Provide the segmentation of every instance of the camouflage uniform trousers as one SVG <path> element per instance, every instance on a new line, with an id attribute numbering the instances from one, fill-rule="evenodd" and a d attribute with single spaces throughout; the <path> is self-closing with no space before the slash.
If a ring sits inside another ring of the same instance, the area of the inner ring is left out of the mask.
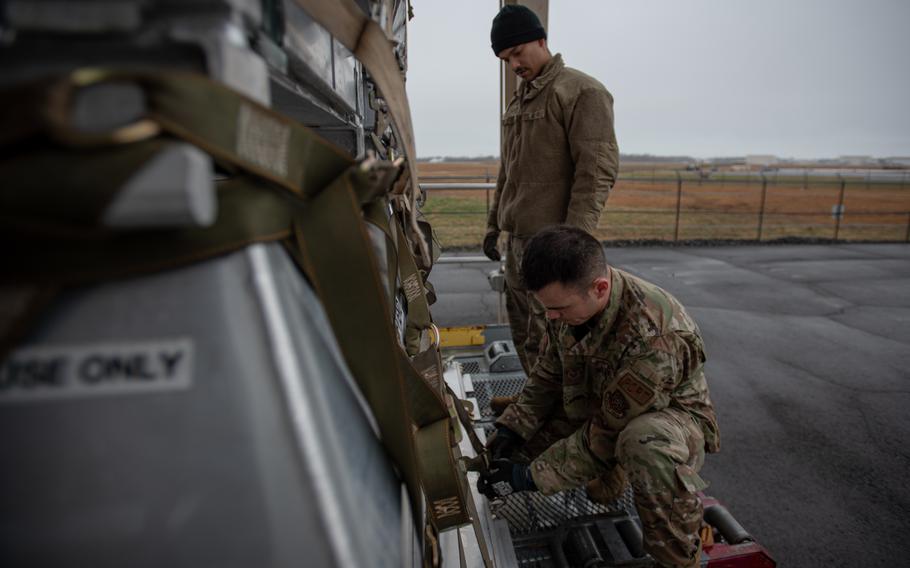
<path id="1" fill-rule="evenodd" d="M 642 414 L 630 421 L 617 438 L 614 459 L 607 461 L 607 470 L 599 477 L 607 484 L 616 479 L 616 470 L 611 469 L 618 465 L 624 471 L 632 486 L 636 508 L 643 525 L 644 548 L 661 566 L 674 567 L 699 566 L 701 545 L 699 531 L 702 522 L 703 506 L 696 493 L 706 486 L 697 473 L 704 462 L 704 438 L 700 427 L 689 414 L 676 408 Z M 555 415 L 529 440 L 512 455 L 515 461 L 529 463 L 555 442 L 570 435 L 582 425 L 570 421 L 562 412 Z"/>
<path id="2" fill-rule="evenodd" d="M 546 319 L 544 306 L 530 293 L 525 288 L 520 275 L 521 260 L 527 240 L 509 235 L 508 252 L 505 265 L 506 299 L 506 307 L 514 344 L 525 373 L 529 375 L 541 351 L 541 343 L 546 335 Z"/>

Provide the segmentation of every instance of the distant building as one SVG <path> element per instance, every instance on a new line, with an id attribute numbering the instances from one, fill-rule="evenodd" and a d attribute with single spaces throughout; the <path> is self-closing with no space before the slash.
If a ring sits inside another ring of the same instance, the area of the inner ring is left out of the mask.
<path id="1" fill-rule="evenodd" d="M 878 164 L 878 160 L 870 156 L 862 155 L 846 155 L 838 157 L 838 161 L 843 165 L 848 166 L 870 166 Z"/>
<path id="2" fill-rule="evenodd" d="M 745 157 L 714 157 L 707 160 L 710 165 L 715 166 L 728 166 L 741 165 L 745 164 Z"/>
<path id="3" fill-rule="evenodd" d="M 758 169 L 765 168 L 777 165 L 778 161 L 778 157 L 771 155 L 747 155 L 745 158 L 746 164 L 749 169 Z"/>
<path id="4" fill-rule="evenodd" d="M 910 157 L 888 157 L 883 160 L 884 164 L 889 167 L 910 168 Z"/>

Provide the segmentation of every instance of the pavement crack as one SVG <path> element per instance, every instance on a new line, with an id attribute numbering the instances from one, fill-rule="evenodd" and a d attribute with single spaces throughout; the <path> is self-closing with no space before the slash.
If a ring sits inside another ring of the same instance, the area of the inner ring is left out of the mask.
<path id="1" fill-rule="evenodd" d="M 841 315 L 845 315 L 848 308 L 854 308 L 858 306 L 852 305 L 850 306 L 845 306 L 828 313 L 822 314 L 821 318 L 822 317 L 830 318 L 836 316 Z"/>
<path id="2" fill-rule="evenodd" d="M 831 322 L 859 333 L 863 333 L 875 337 L 889 341 L 905 344 L 910 343 L 910 340 L 905 340 L 866 329 L 858 327 L 847 322 L 836 319 L 833 319 L 837 316 L 847 316 L 846 310 L 849 309 L 856 308 L 861 306 L 852 306 L 849 308 L 845 308 L 822 316 L 831 320 Z"/>
<path id="3" fill-rule="evenodd" d="M 852 397 L 868 395 L 892 395 L 899 394 L 910 395 L 910 389 L 873 389 L 848 386 L 824 377 L 810 370 L 792 362 L 779 359 L 775 359 L 779 364 L 795 369 L 807 377 L 844 390 L 848 391 Z M 862 420 L 864 433 L 870 444 L 880 451 L 886 454 L 893 454 L 910 463 L 910 455 L 882 444 L 880 435 L 876 434 L 876 430 L 862 404 L 853 404 L 850 406 L 858 412 Z"/>

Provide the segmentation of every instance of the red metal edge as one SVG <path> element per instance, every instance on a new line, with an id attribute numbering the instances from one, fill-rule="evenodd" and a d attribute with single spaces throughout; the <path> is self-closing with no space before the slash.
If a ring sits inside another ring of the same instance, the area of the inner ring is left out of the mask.
<path id="1" fill-rule="evenodd" d="M 708 561 L 707 568 L 773 568 L 777 566 L 776 562 L 764 547 L 753 541 L 733 545 L 725 543 L 716 543 L 709 546 L 705 546 L 703 552 Z M 716 499 L 699 491 L 699 495 L 705 507 L 716 504 L 722 504 Z"/>
<path id="2" fill-rule="evenodd" d="M 747 542 L 737 545 L 730 545 L 723 543 L 719 543 L 704 549 L 704 555 L 708 558 L 707 568 L 774 568 L 777 564 L 762 546 L 754 542 Z"/>

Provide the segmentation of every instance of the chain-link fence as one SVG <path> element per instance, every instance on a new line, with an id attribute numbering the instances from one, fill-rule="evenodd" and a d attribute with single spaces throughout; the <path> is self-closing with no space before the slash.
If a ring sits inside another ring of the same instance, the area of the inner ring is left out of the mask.
<path id="1" fill-rule="evenodd" d="M 653 170 L 622 173 L 608 200 L 595 235 L 605 241 L 646 241 L 726 240 L 765 241 L 788 238 L 830 240 L 910 242 L 910 174 L 906 171 L 881 171 L 830 173 L 816 171 L 752 172 L 718 172 Z M 421 177 L 421 186 L 428 192 L 424 211 L 434 226 L 442 246 L 451 249 L 478 249 L 484 235 L 487 217 L 495 186 L 495 179 L 488 174 L 480 176 Z"/>

